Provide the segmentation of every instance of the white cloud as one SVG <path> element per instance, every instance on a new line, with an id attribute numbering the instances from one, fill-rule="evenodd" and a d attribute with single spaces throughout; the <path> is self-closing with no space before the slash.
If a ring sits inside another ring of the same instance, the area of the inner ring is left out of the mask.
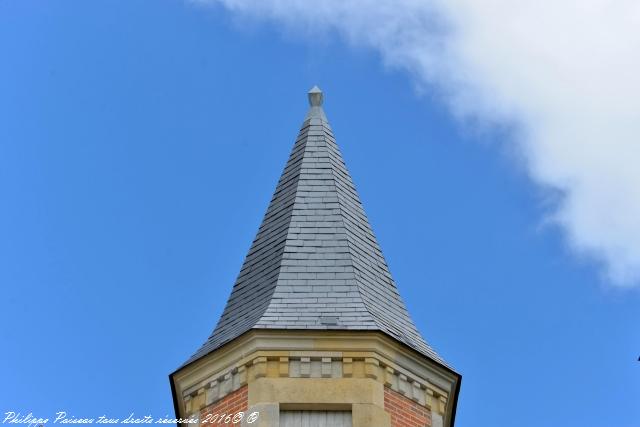
<path id="1" fill-rule="evenodd" d="M 270 20 L 313 37 L 318 32 L 335 31 L 354 45 L 378 50 L 386 63 L 407 70 L 420 85 L 440 91 L 456 115 L 476 118 L 486 122 L 515 124 L 520 129 L 518 142 L 532 179 L 543 187 L 558 190 L 563 196 L 551 219 L 562 226 L 572 249 L 602 261 L 610 283 L 623 287 L 640 286 L 640 2 L 633 0 L 520 0 L 340 0 L 199 0 L 204 3 L 219 3 L 241 16 Z"/>

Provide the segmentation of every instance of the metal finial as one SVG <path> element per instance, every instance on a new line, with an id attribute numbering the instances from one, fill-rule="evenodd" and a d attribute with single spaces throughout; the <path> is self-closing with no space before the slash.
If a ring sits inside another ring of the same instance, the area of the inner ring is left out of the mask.
<path id="1" fill-rule="evenodd" d="M 315 86 L 308 92 L 308 96 L 309 102 L 312 107 L 315 106 L 321 106 L 323 102 L 323 92 L 317 87 L 319 86 Z"/>

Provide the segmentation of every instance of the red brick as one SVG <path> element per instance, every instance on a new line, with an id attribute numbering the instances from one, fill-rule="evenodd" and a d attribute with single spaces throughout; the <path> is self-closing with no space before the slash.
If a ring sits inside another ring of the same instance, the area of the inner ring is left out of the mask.
<path id="1" fill-rule="evenodd" d="M 419 404 L 387 387 L 384 388 L 384 395 L 385 409 L 391 416 L 391 427 L 431 427 L 431 414 L 429 409 Z"/>
<path id="2" fill-rule="evenodd" d="M 248 408 L 248 394 L 247 387 L 246 385 L 241 388 L 229 394 L 222 399 L 200 410 L 200 419 L 204 420 L 207 415 L 212 414 L 216 414 L 220 415 L 223 414 L 231 414 L 232 416 L 240 412 L 246 412 Z M 228 425 L 230 426 L 235 424 L 230 423 L 226 424 L 215 421 L 204 425 L 213 427 Z M 241 425 L 238 423 L 234 425 Z"/>

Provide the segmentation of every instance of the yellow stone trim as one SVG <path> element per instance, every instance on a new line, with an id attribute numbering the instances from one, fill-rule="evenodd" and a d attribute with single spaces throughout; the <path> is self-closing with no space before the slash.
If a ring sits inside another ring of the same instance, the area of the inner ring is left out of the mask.
<path id="1" fill-rule="evenodd" d="M 307 405 L 368 403 L 384 407 L 384 392 L 383 387 L 380 383 L 364 378 L 260 378 L 253 382 L 249 383 L 248 396 L 250 406 L 256 404 L 264 402 L 277 402 L 281 404 L 290 404 Z"/>
<path id="2" fill-rule="evenodd" d="M 289 358 L 285 356 L 283 357 L 279 357 L 279 376 L 282 377 L 288 377 L 289 375 Z"/>
<path id="3" fill-rule="evenodd" d="M 369 378 L 259 378 L 249 384 L 248 389 L 249 408 L 259 408 L 266 404 L 277 405 L 278 410 L 352 410 L 352 427 L 390 427 L 390 415 L 384 411 L 384 390 L 383 385 Z M 262 420 L 261 426 L 278 427 L 278 423 L 276 418 Z"/>
<path id="4" fill-rule="evenodd" d="M 444 415 L 447 427 L 453 403 L 449 397 L 456 387 L 456 377 L 431 360 L 417 354 L 380 332 L 326 331 L 283 331 L 253 330 L 200 360 L 177 371 L 173 376 L 177 396 L 183 396 L 179 401 L 179 414 L 191 414 L 247 384 L 251 401 L 257 404 L 259 400 L 252 400 L 252 391 L 254 396 L 268 396 L 269 384 L 288 385 L 298 400 L 308 392 L 317 399 L 324 393 L 332 394 L 332 404 L 343 403 L 377 405 L 384 409 L 383 392 L 379 398 L 379 402 L 360 402 L 355 394 L 348 394 L 341 397 L 349 400 L 339 400 L 340 390 L 354 391 L 353 383 L 365 387 L 376 387 L 381 391 L 386 386 L 422 405 Z M 263 403 L 273 402 L 288 403 L 281 400 L 262 400 Z M 310 400 L 301 403 L 310 404 L 315 403 Z M 287 387 L 280 392 L 286 393 Z"/>

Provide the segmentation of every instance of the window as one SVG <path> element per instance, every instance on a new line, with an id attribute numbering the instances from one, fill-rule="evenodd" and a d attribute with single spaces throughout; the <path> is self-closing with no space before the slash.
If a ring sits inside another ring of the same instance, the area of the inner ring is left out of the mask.
<path id="1" fill-rule="evenodd" d="M 352 415 L 350 411 L 280 411 L 280 427 L 352 427 Z"/>

